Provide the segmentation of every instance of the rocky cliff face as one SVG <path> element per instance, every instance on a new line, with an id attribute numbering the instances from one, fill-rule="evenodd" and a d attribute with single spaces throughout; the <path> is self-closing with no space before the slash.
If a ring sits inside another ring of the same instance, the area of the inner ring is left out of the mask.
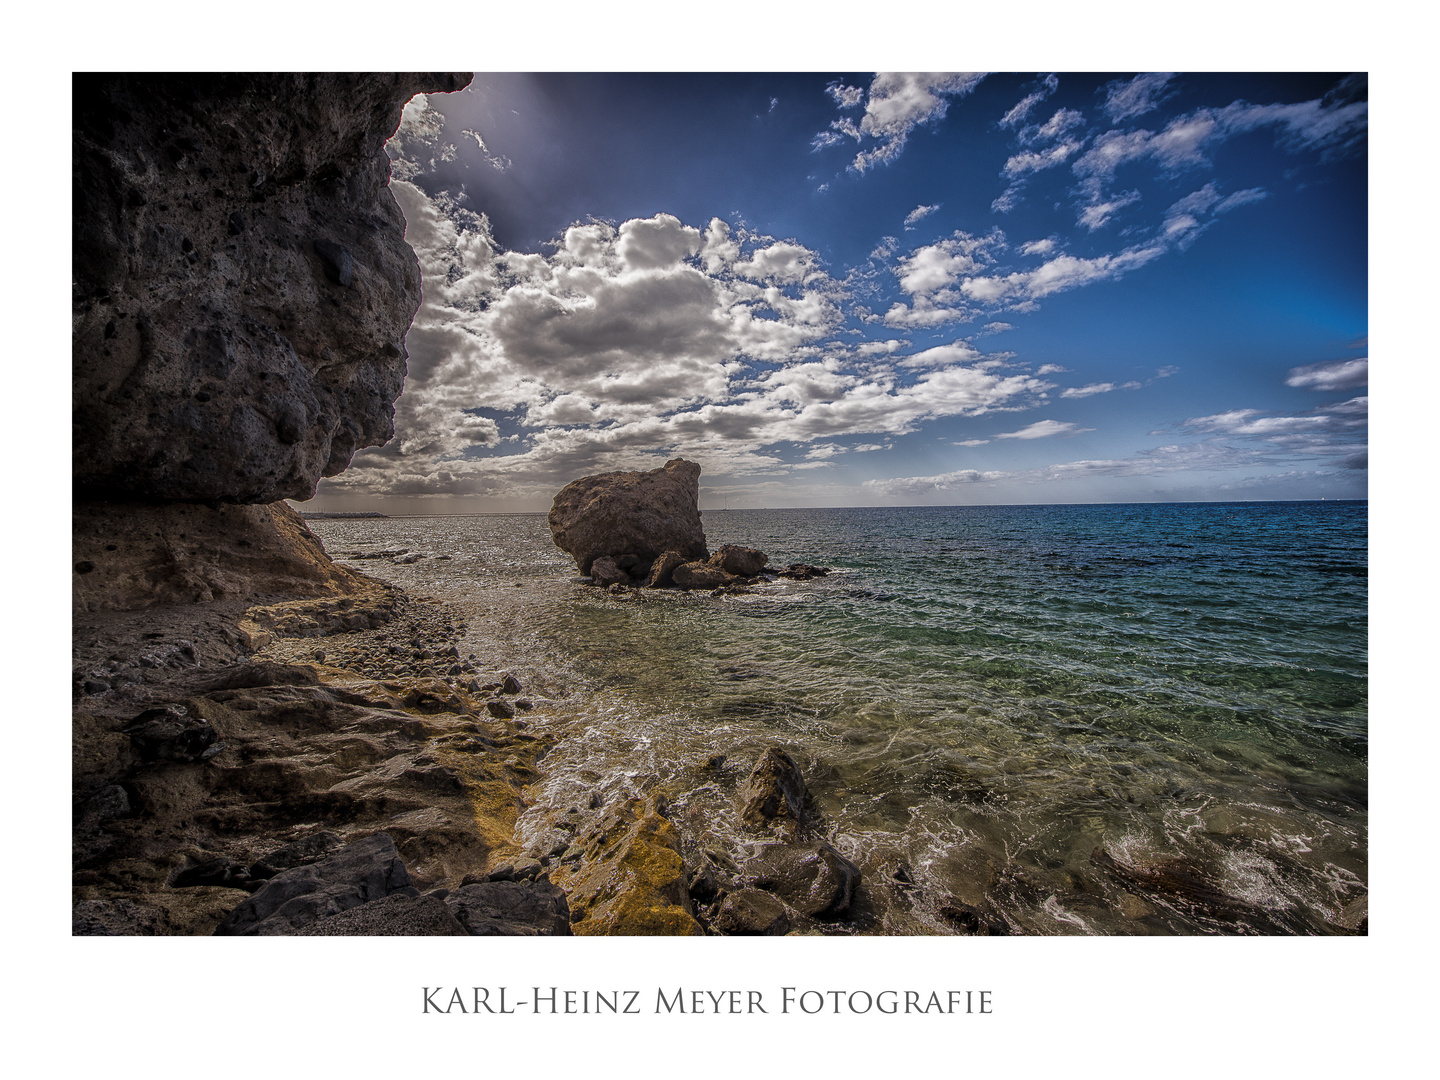
<path id="1" fill-rule="evenodd" d="M 415 93 L 460 90 L 468 74 L 372 75 L 77 75 L 75 90 L 73 306 L 74 484 L 79 498 L 265 503 L 313 496 L 319 478 L 343 471 L 357 447 L 383 444 L 393 435 L 393 406 L 405 374 L 404 335 L 420 303 L 420 274 L 415 256 L 404 240 L 404 220 L 388 188 L 389 164 L 382 148 Z"/>

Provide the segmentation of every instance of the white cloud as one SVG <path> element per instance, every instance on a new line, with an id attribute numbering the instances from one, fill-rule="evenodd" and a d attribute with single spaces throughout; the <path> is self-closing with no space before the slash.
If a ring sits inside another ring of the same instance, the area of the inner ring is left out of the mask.
<path id="1" fill-rule="evenodd" d="M 1038 368 L 1037 375 L 1043 376 L 1049 374 L 1065 373 L 1069 370 L 1059 364 L 1048 363 Z"/>
<path id="2" fill-rule="evenodd" d="M 852 108 L 857 106 L 864 100 L 865 92 L 862 88 L 845 85 L 837 80 L 827 85 L 826 90 L 841 108 Z"/>
<path id="3" fill-rule="evenodd" d="M 1043 151 L 1028 151 L 1009 157 L 1002 172 L 1008 178 L 1013 179 L 1028 173 L 1051 168 L 1062 164 L 1081 147 L 1081 143 L 1076 140 L 1068 140 Z"/>
<path id="4" fill-rule="evenodd" d="M 1164 90 L 1175 73 L 1143 73 L 1128 82 L 1113 82 L 1106 87 L 1107 95 L 1104 108 L 1113 121 L 1118 121 L 1153 110 L 1167 95 Z"/>
<path id="5" fill-rule="evenodd" d="M 1021 245 L 1020 252 L 1025 255 L 1041 255 L 1048 254 L 1056 249 L 1057 245 L 1054 238 L 1046 238 Z"/>
<path id="6" fill-rule="evenodd" d="M 1324 362 L 1291 368 L 1287 374 L 1286 384 L 1293 387 L 1325 391 L 1334 391 L 1351 389 L 1368 385 L 1368 357 L 1355 359 Z"/>
<path id="7" fill-rule="evenodd" d="M 1105 201 L 1097 201 L 1083 207 L 1078 217 L 1078 223 L 1093 231 L 1105 226 L 1118 211 L 1140 200 L 1140 192 L 1132 190 Z"/>
<path id="8" fill-rule="evenodd" d="M 922 205 L 918 206 L 905 216 L 904 223 L 907 228 L 911 227 L 927 216 L 939 209 L 941 204 L 935 204 L 931 205 Z"/>
<path id="9" fill-rule="evenodd" d="M 1139 382 L 1131 381 L 1120 384 L 1109 382 L 1089 384 L 1085 386 L 1076 388 L 1068 388 L 1061 392 L 1061 397 L 1075 399 L 1088 397 L 1103 393 L 1107 393 L 1118 389 L 1123 390 L 1138 389 L 1142 387 Z"/>
<path id="10" fill-rule="evenodd" d="M 396 438 L 385 447 L 361 450 L 351 469 L 325 484 L 330 492 L 430 495 L 465 493 L 537 497 L 576 475 L 614 468 L 652 468 L 678 453 L 700 461 L 708 473 L 748 476 L 824 465 L 843 451 L 842 437 L 861 436 L 872 450 L 932 419 L 1034 407 L 1051 385 L 1039 377 L 1002 371 L 1009 354 L 984 354 L 963 341 L 906 357 L 901 336 L 853 347 L 825 343 L 841 324 L 842 289 L 801 244 L 755 236 L 713 218 L 701 231 L 666 213 L 614 224 L 594 221 L 570 226 L 548 256 L 499 250 L 485 218 L 399 180 L 392 186 L 407 216 L 407 233 L 424 270 L 424 302 L 407 337 L 410 374 L 396 409 Z M 998 240 L 955 236 L 950 255 L 979 251 Z M 787 464 L 770 449 L 785 442 L 804 446 L 804 460 Z"/>
<path id="11" fill-rule="evenodd" d="M 1094 430 L 1090 428 L 1084 428 L 1075 423 L 1057 421 L 1049 419 L 1036 422 L 1014 432 L 996 434 L 998 438 L 1029 440 L 1054 436 L 1068 436 Z"/>
<path id="12" fill-rule="evenodd" d="M 831 132 L 821 132 L 811 143 L 816 150 L 840 140 L 831 136 L 836 133 L 862 140 L 866 138 L 877 140 L 878 144 L 857 154 L 850 167 L 862 174 L 877 165 L 893 161 L 902 152 L 910 133 L 916 126 L 943 119 L 951 99 L 968 94 L 984 77 L 983 73 L 880 73 L 874 77 L 869 88 L 864 113 L 857 125 L 845 117 L 831 123 Z M 835 87 L 830 93 L 843 109 L 859 105 L 852 87 Z"/>
<path id="13" fill-rule="evenodd" d="M 1044 78 L 1040 88 L 1028 95 L 1006 112 L 999 122 L 1001 127 L 1014 127 L 1021 123 L 1035 107 L 1058 89 L 1058 76 L 1052 72 Z"/>

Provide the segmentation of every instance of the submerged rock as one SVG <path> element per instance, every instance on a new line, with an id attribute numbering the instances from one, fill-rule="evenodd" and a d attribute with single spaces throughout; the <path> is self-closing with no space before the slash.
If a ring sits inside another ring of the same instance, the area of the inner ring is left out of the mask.
<path id="1" fill-rule="evenodd" d="M 593 561 L 604 556 L 632 555 L 642 563 L 673 549 L 692 561 L 709 558 L 698 506 L 699 464 L 675 458 L 662 468 L 646 472 L 612 472 L 578 479 L 557 493 L 548 520 L 555 544 L 572 555 L 581 574 L 591 574 Z"/>
<path id="2" fill-rule="evenodd" d="M 715 906 L 710 918 L 711 928 L 721 934 L 731 936 L 781 936 L 794 932 L 815 929 L 814 922 L 773 894 L 756 888 L 744 888 L 727 893 Z"/>

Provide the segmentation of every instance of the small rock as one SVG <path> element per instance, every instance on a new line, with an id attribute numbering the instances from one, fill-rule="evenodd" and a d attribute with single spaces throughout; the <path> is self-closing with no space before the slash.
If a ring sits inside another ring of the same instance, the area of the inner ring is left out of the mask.
<path id="1" fill-rule="evenodd" d="M 602 557 L 594 560 L 591 565 L 590 572 L 593 584 L 602 588 L 607 588 L 613 585 L 628 583 L 629 575 L 617 565 L 614 559 L 610 557 Z"/>
<path id="2" fill-rule="evenodd" d="M 790 756 L 778 748 L 770 747 L 763 754 L 747 779 L 741 793 L 743 821 L 755 830 L 773 830 L 788 839 L 793 839 L 798 833 L 803 815 L 805 787 L 799 768 Z"/>
<path id="3" fill-rule="evenodd" d="M 523 688 L 519 681 L 511 673 L 503 673 L 499 688 L 502 693 L 513 695 L 523 692 Z"/>
<path id="4" fill-rule="evenodd" d="M 500 719 L 512 719 L 515 715 L 515 709 L 513 705 L 501 698 L 490 698 L 485 703 L 486 708 L 493 717 Z"/>
<path id="5" fill-rule="evenodd" d="M 986 913 L 953 897 L 949 897 L 940 905 L 938 912 L 942 918 L 964 933 L 974 936 L 1009 936 L 1011 932 L 1007 923 L 996 915 Z"/>

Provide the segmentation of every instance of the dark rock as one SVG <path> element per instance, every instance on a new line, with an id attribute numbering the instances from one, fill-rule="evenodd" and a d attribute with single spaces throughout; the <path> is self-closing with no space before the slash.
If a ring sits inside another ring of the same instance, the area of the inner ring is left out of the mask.
<path id="1" fill-rule="evenodd" d="M 726 894 L 716 906 L 709 920 L 711 928 L 721 934 L 732 936 L 782 936 L 793 932 L 814 929 L 815 923 L 771 893 L 752 888 L 744 888 Z"/>
<path id="2" fill-rule="evenodd" d="M 827 843 L 813 845 L 775 845 L 764 848 L 761 853 L 740 868 L 743 883 L 775 894 L 805 915 L 817 918 L 836 918 L 844 915 L 849 908 L 861 875 L 859 869 Z"/>
<path id="3" fill-rule="evenodd" d="M 345 845 L 338 833 L 322 831 L 280 847 L 264 856 L 249 868 L 251 877 L 272 877 L 280 871 L 316 862 L 329 857 Z"/>
<path id="4" fill-rule="evenodd" d="M 127 793 L 124 788 L 118 785 L 107 785 L 86 800 L 81 809 L 81 817 L 91 817 L 97 820 L 106 820 L 123 816 L 131 812 L 132 807 Z"/>
<path id="5" fill-rule="evenodd" d="M 547 881 L 520 882 L 504 880 L 465 885 L 448 894 L 444 902 L 471 936 L 535 936 L 544 935 L 567 936 L 571 935 L 569 909 L 564 891 Z"/>
<path id="6" fill-rule="evenodd" d="M 500 698 L 491 698 L 486 701 L 485 705 L 491 716 L 500 719 L 512 719 L 515 715 L 515 709 L 512 704 Z"/>
<path id="7" fill-rule="evenodd" d="M 389 834 L 383 832 L 348 845 L 325 860 L 283 871 L 269 880 L 266 885 L 230 912 L 215 931 L 216 936 L 291 934 L 303 925 L 408 888 L 410 895 L 419 895 L 410 885 L 410 877 Z"/>
<path id="8" fill-rule="evenodd" d="M 709 560 L 710 565 L 721 569 L 727 573 L 742 577 L 753 577 L 761 573 L 768 561 L 768 556 L 759 550 L 738 545 L 727 544 L 722 546 L 713 553 Z"/>
<path id="9" fill-rule="evenodd" d="M 1009 936 L 1011 931 L 1007 923 L 997 915 L 984 912 L 953 897 L 949 897 L 937 908 L 940 916 L 964 933 L 974 936 Z"/>
<path id="10" fill-rule="evenodd" d="M 182 870 L 170 884 L 176 888 L 203 886 L 221 886 L 233 888 L 241 887 L 250 880 L 249 869 L 224 857 L 204 861 Z"/>
<path id="11" fill-rule="evenodd" d="M 502 861 L 490 871 L 482 875 L 467 875 L 460 884 L 466 885 L 497 881 L 524 881 L 533 880 L 543 869 L 542 862 L 526 856 L 518 855 Z"/>
<path id="12" fill-rule="evenodd" d="M 607 556 L 595 559 L 591 564 L 590 573 L 593 584 L 603 588 L 616 584 L 629 583 L 629 574 L 620 569 L 613 559 Z"/>
<path id="13" fill-rule="evenodd" d="M 652 561 L 649 573 L 644 582 L 644 586 L 650 588 L 666 587 L 672 584 L 672 577 L 674 569 L 690 560 L 686 555 L 674 550 L 668 550 L 663 552 Z"/>
<path id="14" fill-rule="evenodd" d="M 631 554 L 643 562 L 673 548 L 692 560 L 709 558 L 698 506 L 699 465 L 675 458 L 663 468 L 645 472 L 614 472 L 574 480 L 557 494 L 548 519 L 555 544 L 572 555 L 581 574 L 590 574 L 594 560 L 614 553 Z"/>
<path id="15" fill-rule="evenodd" d="M 403 385 L 406 357 L 394 354 L 421 300 L 420 271 L 389 183 L 390 164 L 383 147 L 415 93 L 457 90 L 469 79 L 442 74 L 82 73 L 74 77 L 77 105 L 73 119 L 72 337 L 73 482 L 79 499 L 198 500 L 256 505 L 312 497 L 319 479 L 343 471 L 357 447 L 380 445 L 394 436 L 393 404 Z M 236 191 L 194 183 L 204 170 L 214 177 L 250 178 L 247 209 L 237 218 Z M 173 153 L 185 131 L 204 132 L 194 152 Z M 293 242 L 296 234 L 318 238 L 318 244 Z"/>
<path id="16" fill-rule="evenodd" d="M 467 936 L 467 932 L 441 898 L 434 895 L 410 896 L 402 894 L 393 894 L 305 924 L 293 932 L 298 936 Z"/>
<path id="17" fill-rule="evenodd" d="M 778 577 L 796 580 L 807 580 L 828 575 L 832 570 L 827 567 L 819 567 L 801 563 L 791 564 L 784 570 L 776 572 Z"/>
<path id="18" fill-rule="evenodd" d="M 218 732 L 204 718 L 190 718 L 185 707 L 180 705 L 168 705 L 147 710 L 139 715 L 124 730 L 141 760 L 148 763 L 163 761 L 193 762 L 210 758 L 223 749 L 224 744 L 218 742 Z"/>
<path id="19" fill-rule="evenodd" d="M 751 829 L 773 831 L 789 840 L 798 835 L 803 816 L 805 785 L 797 764 L 786 752 L 774 747 L 766 749 L 747 779 L 741 792 L 742 818 Z"/>
<path id="20" fill-rule="evenodd" d="M 675 585 L 687 589 L 712 589 L 722 586 L 738 583 L 738 579 L 719 568 L 711 565 L 707 562 L 698 560 L 682 564 L 672 570 L 672 580 Z"/>
<path id="21" fill-rule="evenodd" d="M 317 239 L 314 243 L 314 248 L 321 258 L 325 274 L 334 283 L 347 287 L 351 284 L 354 267 L 354 260 L 349 250 L 342 245 L 327 240 Z"/>

